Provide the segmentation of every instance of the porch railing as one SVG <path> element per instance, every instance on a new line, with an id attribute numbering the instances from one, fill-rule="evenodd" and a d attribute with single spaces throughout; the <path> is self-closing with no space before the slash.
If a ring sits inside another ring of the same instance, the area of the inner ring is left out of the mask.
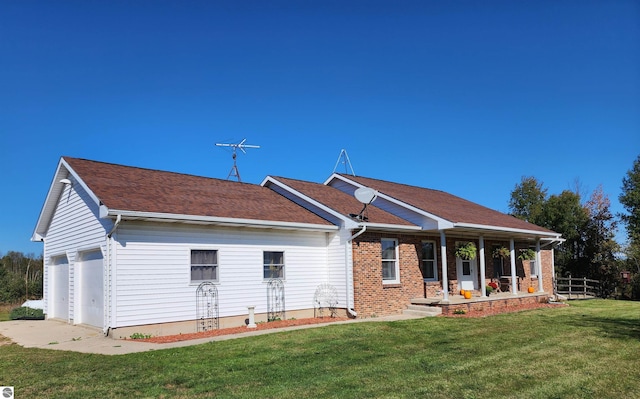
<path id="1" fill-rule="evenodd" d="M 569 277 L 557 277 L 554 281 L 554 291 L 556 294 L 565 295 L 569 299 L 589 299 L 597 297 L 599 293 L 600 282 L 597 280 L 589 279 L 585 277 L 579 278 L 574 278 L 569 275 Z"/>

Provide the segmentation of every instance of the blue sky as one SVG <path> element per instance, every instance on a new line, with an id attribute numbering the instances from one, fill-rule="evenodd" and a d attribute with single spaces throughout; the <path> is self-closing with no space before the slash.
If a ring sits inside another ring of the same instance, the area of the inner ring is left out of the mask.
<path id="1" fill-rule="evenodd" d="M 333 171 L 341 149 L 346 149 L 356 174 L 443 190 L 506 213 L 510 193 L 523 176 L 535 176 L 553 195 L 574 187 L 577 180 L 585 196 L 601 185 L 612 202 L 612 212 L 624 211 L 618 202 L 622 179 L 640 153 L 640 2 L 636 1 L 266 1 L 0 1 L 0 167 L 4 184 L 0 198 L 0 254 L 11 250 L 41 254 L 42 244 L 29 241 L 61 155 L 227 179 L 232 165 L 231 152 L 214 144 L 240 142 L 262 146 L 237 157 L 242 181 L 259 184 L 267 174 L 323 182 Z"/>

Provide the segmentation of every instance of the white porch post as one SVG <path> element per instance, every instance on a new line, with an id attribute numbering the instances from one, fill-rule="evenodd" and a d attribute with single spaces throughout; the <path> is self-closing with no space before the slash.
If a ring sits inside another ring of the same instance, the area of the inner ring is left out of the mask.
<path id="1" fill-rule="evenodd" d="M 537 239 L 536 244 L 536 263 L 538 278 L 538 292 L 544 292 L 543 281 L 542 266 L 541 262 L 540 243 L 540 239 Z"/>
<path id="2" fill-rule="evenodd" d="M 514 240 L 512 237 L 510 240 L 510 255 L 511 277 L 511 291 L 513 295 L 517 295 L 517 287 L 516 272 L 515 251 L 515 247 Z"/>
<path id="3" fill-rule="evenodd" d="M 444 231 L 440 229 L 441 249 L 442 273 L 443 298 L 442 302 L 447 303 L 449 302 L 448 283 L 448 275 L 446 243 L 446 237 Z"/>
<path id="4" fill-rule="evenodd" d="M 479 286 L 481 293 L 481 297 L 486 297 L 485 280 L 486 276 L 485 265 L 485 248 L 484 237 L 480 235 L 479 239 L 479 243 L 480 269 L 480 279 Z"/>

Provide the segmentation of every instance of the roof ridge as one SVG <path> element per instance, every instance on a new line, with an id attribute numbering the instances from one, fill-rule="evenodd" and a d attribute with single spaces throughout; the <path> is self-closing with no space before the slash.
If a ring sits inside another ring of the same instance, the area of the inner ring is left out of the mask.
<path id="1" fill-rule="evenodd" d="M 126 165 L 118 163 L 100 161 L 83 158 L 64 156 L 62 156 L 63 159 L 68 160 L 74 160 L 84 162 L 90 162 L 92 163 L 106 165 L 131 169 L 136 169 L 141 171 L 154 172 L 168 174 L 173 175 L 186 176 L 195 178 L 211 180 L 215 180 L 223 182 L 227 181 L 231 183 L 237 183 L 250 185 L 255 186 L 260 186 L 259 184 L 244 182 L 233 181 L 225 179 L 214 177 L 205 176 L 182 172 L 178 172 L 144 167 L 130 165 Z"/>
<path id="2" fill-rule="evenodd" d="M 361 178 L 381 182 L 404 186 L 414 188 L 427 190 L 444 193 L 450 195 L 460 198 L 465 199 L 455 195 L 443 190 L 426 187 L 420 186 L 414 184 L 410 184 L 399 182 L 374 178 L 366 176 L 356 176 L 340 173 L 336 173 L 339 175 L 348 178 L 350 177 Z"/>

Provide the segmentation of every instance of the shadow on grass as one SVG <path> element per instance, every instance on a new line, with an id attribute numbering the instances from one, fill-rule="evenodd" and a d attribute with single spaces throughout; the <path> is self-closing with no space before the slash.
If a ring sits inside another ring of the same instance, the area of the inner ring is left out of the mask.
<path id="1" fill-rule="evenodd" d="M 634 320 L 629 318 L 619 317 L 609 317 L 586 314 L 581 314 L 567 319 L 567 323 L 575 327 L 598 328 L 602 333 L 605 336 L 616 339 L 633 339 L 640 340 L 640 318 Z"/>

